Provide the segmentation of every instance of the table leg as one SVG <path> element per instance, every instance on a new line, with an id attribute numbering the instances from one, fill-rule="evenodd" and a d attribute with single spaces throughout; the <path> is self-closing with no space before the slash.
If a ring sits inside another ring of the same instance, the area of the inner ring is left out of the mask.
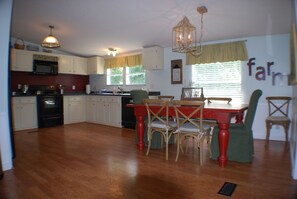
<path id="1" fill-rule="evenodd" d="M 229 138 L 229 132 L 228 130 L 230 125 L 228 124 L 230 123 L 219 123 L 218 126 L 220 130 L 219 131 L 218 140 L 219 142 L 220 154 L 218 158 L 220 168 L 221 167 L 225 167 L 227 163 L 228 159 L 227 154 L 227 150 Z"/>
<path id="2" fill-rule="evenodd" d="M 243 124 L 243 119 L 244 115 L 242 111 L 241 114 L 240 112 L 237 116 L 236 114 L 236 122 L 234 123 L 239 124 Z"/>
<path id="3" fill-rule="evenodd" d="M 140 150 L 144 150 L 145 146 L 144 141 L 144 134 L 145 130 L 144 119 L 146 117 L 139 115 L 137 116 L 136 117 L 136 122 L 137 120 L 136 126 L 138 137 L 138 149 Z"/>

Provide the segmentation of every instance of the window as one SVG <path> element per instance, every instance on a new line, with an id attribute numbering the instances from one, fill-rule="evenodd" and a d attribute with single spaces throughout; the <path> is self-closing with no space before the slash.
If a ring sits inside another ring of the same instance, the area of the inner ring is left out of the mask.
<path id="1" fill-rule="evenodd" d="M 125 85 L 141 85 L 145 84 L 145 72 L 142 66 L 137 66 L 133 67 L 109 68 L 107 70 L 107 85 L 124 85 L 124 81 L 125 83 Z"/>
<path id="2" fill-rule="evenodd" d="M 136 66 L 134 67 L 126 67 L 126 85 L 140 85 L 145 84 L 145 72 L 142 66 Z"/>
<path id="3" fill-rule="evenodd" d="M 107 71 L 107 85 L 123 85 L 123 67 L 119 68 L 108 68 Z"/>
<path id="4" fill-rule="evenodd" d="M 204 95 L 206 97 L 231 97 L 233 102 L 241 102 L 242 98 L 241 79 L 241 61 L 233 61 L 231 62 L 221 62 L 205 64 L 200 64 L 192 65 L 192 81 L 195 87 L 203 87 Z"/>

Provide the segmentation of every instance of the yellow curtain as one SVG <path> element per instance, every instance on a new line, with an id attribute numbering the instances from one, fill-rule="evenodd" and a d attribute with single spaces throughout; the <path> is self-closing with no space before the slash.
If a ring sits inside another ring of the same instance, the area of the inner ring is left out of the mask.
<path id="1" fill-rule="evenodd" d="M 124 67 L 126 66 L 131 67 L 135 66 L 142 65 L 142 55 L 140 54 L 138 55 L 134 55 L 122 57 L 111 58 L 105 59 L 105 68 L 113 68 Z"/>
<path id="2" fill-rule="evenodd" d="M 132 67 L 142 65 L 142 55 L 141 54 L 137 55 L 127 56 L 126 59 L 127 65 L 125 66 Z"/>
<path id="3" fill-rule="evenodd" d="M 238 42 L 233 42 L 218 44 L 206 45 L 202 46 L 202 54 L 198 57 L 193 56 L 189 53 L 186 54 L 186 64 L 189 65 L 207 63 L 224 62 L 241 60 L 242 61 L 248 60 L 248 57 L 246 48 L 245 41 L 236 41 Z"/>

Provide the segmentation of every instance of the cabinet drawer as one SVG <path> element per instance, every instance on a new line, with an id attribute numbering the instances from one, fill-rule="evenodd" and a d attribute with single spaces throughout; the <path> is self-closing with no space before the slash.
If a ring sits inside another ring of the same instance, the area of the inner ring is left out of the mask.
<path id="1" fill-rule="evenodd" d="M 71 102 L 76 101 L 81 101 L 83 99 L 80 97 L 71 97 L 70 96 L 69 101 L 73 101 Z"/>
<path id="2" fill-rule="evenodd" d="M 25 104 L 35 104 L 36 102 L 36 98 L 22 98 L 21 100 L 20 98 L 20 103 Z"/>

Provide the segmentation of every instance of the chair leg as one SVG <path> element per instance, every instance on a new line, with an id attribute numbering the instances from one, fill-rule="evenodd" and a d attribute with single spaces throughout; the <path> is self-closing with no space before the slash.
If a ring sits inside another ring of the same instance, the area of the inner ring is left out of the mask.
<path id="1" fill-rule="evenodd" d="M 270 122 L 266 121 L 266 142 L 269 141 L 270 134 L 270 130 L 271 126 L 270 127 Z"/>
<path id="2" fill-rule="evenodd" d="M 289 124 L 291 123 L 286 123 L 284 126 L 285 134 L 286 142 L 288 142 L 288 136 Z"/>
<path id="3" fill-rule="evenodd" d="M 149 155 L 150 147 L 151 147 L 152 135 L 149 129 L 147 134 L 148 138 L 148 146 L 146 154 L 147 157 Z"/>
<path id="4" fill-rule="evenodd" d="M 181 134 L 177 133 L 177 152 L 175 161 L 177 162 L 179 157 L 180 143 L 180 135 Z"/>

